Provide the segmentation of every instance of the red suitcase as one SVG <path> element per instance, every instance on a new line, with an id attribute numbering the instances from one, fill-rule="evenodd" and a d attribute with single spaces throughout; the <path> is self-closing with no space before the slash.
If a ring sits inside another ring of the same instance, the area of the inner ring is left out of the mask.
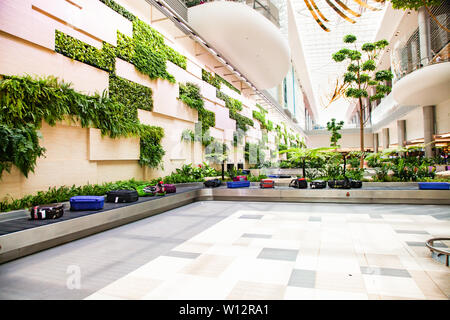
<path id="1" fill-rule="evenodd" d="M 176 193 L 176 186 L 172 184 L 166 184 L 162 185 L 164 186 L 166 193 Z"/>
<path id="2" fill-rule="evenodd" d="M 260 188 L 273 188 L 275 187 L 275 183 L 274 180 L 266 179 L 262 179 L 260 182 Z"/>
<path id="3" fill-rule="evenodd" d="M 247 181 L 247 176 L 243 175 L 244 176 L 237 176 L 232 178 L 233 181 Z"/>

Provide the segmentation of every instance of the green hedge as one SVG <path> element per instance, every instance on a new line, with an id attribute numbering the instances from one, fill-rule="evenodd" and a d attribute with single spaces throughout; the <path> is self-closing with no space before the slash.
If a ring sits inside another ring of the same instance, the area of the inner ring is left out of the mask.
<path id="1" fill-rule="evenodd" d="M 55 30 L 55 51 L 70 58 L 90 65 L 101 69 L 110 72 L 114 71 L 115 61 L 115 51 L 114 47 L 104 41 L 102 51 L 96 48 L 70 36 L 65 34 L 61 31 Z"/>
<path id="2" fill-rule="evenodd" d="M 216 74 L 214 75 L 206 70 L 202 69 L 202 80 L 212 85 L 218 89 L 220 90 L 221 89 L 221 85 L 222 83 L 232 90 L 240 94 L 241 94 L 241 91 L 239 90 L 222 77 Z"/>
<path id="3" fill-rule="evenodd" d="M 222 92 L 218 90 L 216 92 L 216 97 L 224 101 L 225 101 L 225 105 L 229 110 L 229 117 L 232 119 L 236 120 L 236 124 L 237 128 L 242 129 L 240 130 L 246 131 L 248 130 L 248 126 L 254 126 L 254 124 L 253 120 L 238 113 L 238 111 L 242 111 L 243 110 L 242 103 L 240 101 L 230 97 Z"/>
<path id="4" fill-rule="evenodd" d="M 202 80 L 210 84 L 218 89 L 222 88 L 221 87 L 221 81 L 209 72 L 203 69 L 202 70 Z"/>
<path id="5" fill-rule="evenodd" d="M 150 88 L 128 80 L 114 75 L 110 75 L 109 80 L 109 93 L 111 99 L 131 108 L 152 111 L 153 107 L 152 90 Z"/>
<path id="6" fill-rule="evenodd" d="M 92 127 L 100 129 L 102 134 L 114 138 L 135 136 L 144 138 L 149 135 L 149 131 L 156 130 L 152 127 L 140 124 L 136 107 L 130 107 L 114 99 L 108 97 L 105 93 L 101 95 L 88 96 L 77 92 L 71 88 L 70 84 L 60 83 L 55 77 L 50 77 L 36 80 L 30 77 L 3 76 L 0 82 L 0 103 L 2 110 L 0 117 L 0 124 L 2 125 L 4 148 L 12 155 L 7 157 L 2 154 L 1 167 L 7 170 L 13 165 L 17 166 L 26 177 L 34 168 L 37 158 L 44 155 L 44 150 L 40 147 L 36 138 L 38 130 L 44 121 L 53 126 L 58 122 L 68 117 L 72 121 L 79 120 L 82 127 Z M 161 161 L 160 154 L 155 154 L 153 161 L 143 161 L 153 165 Z M 154 139 L 151 141 L 155 146 L 161 144 Z M 27 155 L 20 156 L 26 149 Z"/>
<path id="7" fill-rule="evenodd" d="M 179 85 L 179 99 L 185 103 L 190 107 L 196 109 L 198 112 L 198 120 L 202 122 L 202 129 L 203 133 L 207 131 L 210 127 L 215 127 L 215 113 L 205 109 L 203 99 L 200 93 L 200 88 L 195 84 L 187 82 L 189 83 Z"/>
<path id="8" fill-rule="evenodd" d="M 114 1 L 110 0 L 99 0 L 103 3 L 109 7 L 113 10 L 121 15 L 127 19 L 131 21 L 133 21 L 137 18 L 134 15 L 121 6 Z"/>

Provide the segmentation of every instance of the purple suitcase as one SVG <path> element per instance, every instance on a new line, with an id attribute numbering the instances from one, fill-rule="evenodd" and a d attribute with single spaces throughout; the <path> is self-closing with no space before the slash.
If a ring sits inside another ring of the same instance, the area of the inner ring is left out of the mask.
<path id="1" fill-rule="evenodd" d="M 166 193 L 176 193 L 176 186 L 172 184 L 164 184 L 164 186 Z"/>

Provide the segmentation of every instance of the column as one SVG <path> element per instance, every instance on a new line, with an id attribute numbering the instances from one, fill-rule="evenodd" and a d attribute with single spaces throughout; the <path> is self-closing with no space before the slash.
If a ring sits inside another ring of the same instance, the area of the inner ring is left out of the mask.
<path id="1" fill-rule="evenodd" d="M 383 141 L 383 149 L 385 150 L 389 148 L 389 128 L 384 128 L 382 129 Z"/>
<path id="2" fill-rule="evenodd" d="M 404 147 L 405 145 L 405 136 L 406 120 L 397 120 L 397 141 L 398 147 Z M 402 158 L 405 154 L 406 153 L 402 152 L 401 151 L 400 155 Z"/>
<path id="3" fill-rule="evenodd" d="M 377 153 L 379 148 L 379 137 L 378 133 L 374 133 L 373 136 L 373 149 L 375 153 Z"/>
<path id="4" fill-rule="evenodd" d="M 424 134 L 425 154 L 426 157 L 432 157 L 434 156 L 433 149 L 433 144 L 430 143 L 433 141 L 434 127 L 434 112 L 435 106 L 424 106 L 423 109 L 423 120 Z"/>
<path id="5" fill-rule="evenodd" d="M 397 134 L 398 146 L 400 147 L 404 147 L 406 138 L 405 139 L 406 129 L 406 120 L 397 120 Z"/>
<path id="6" fill-rule="evenodd" d="M 422 6 L 418 10 L 418 22 L 419 34 L 420 52 L 420 56 L 421 60 L 420 63 L 425 67 L 432 58 L 431 53 L 430 25 L 430 18 L 426 8 Z"/>

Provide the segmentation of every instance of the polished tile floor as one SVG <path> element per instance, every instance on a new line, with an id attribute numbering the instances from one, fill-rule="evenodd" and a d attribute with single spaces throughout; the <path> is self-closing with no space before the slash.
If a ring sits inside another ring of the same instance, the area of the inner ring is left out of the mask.
<path id="1" fill-rule="evenodd" d="M 430 258 L 430 253 L 423 243 L 430 238 L 450 235 L 450 206 L 428 205 L 360 205 L 340 204 L 229 202 L 199 202 L 14 261 L 0 266 L 0 299 L 16 298 L 25 299 L 40 297 L 46 299 L 169 299 L 409 299 L 450 299 L 450 269 Z M 81 272 L 80 289 L 67 289 L 67 265 L 79 266 Z"/>

